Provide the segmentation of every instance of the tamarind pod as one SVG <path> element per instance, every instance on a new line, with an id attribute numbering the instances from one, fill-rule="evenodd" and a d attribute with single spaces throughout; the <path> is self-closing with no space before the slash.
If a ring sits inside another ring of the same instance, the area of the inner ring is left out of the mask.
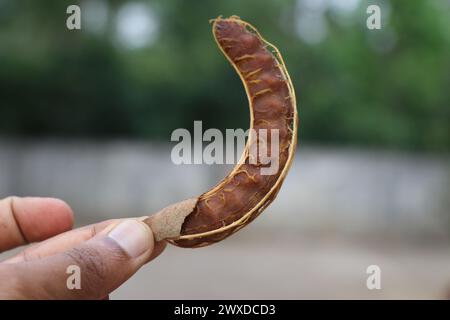
<path id="1" fill-rule="evenodd" d="M 189 199 L 173 205 L 150 217 L 147 221 L 154 231 L 157 240 L 166 239 L 172 244 L 182 247 L 202 247 L 223 240 L 255 219 L 275 198 L 283 182 L 292 161 L 296 149 L 298 121 L 295 92 L 284 62 L 278 49 L 263 38 L 253 26 L 236 16 L 225 18 L 219 17 L 213 20 L 212 31 L 216 42 L 222 52 L 240 76 L 248 98 L 250 113 L 250 128 L 255 130 L 255 135 L 249 137 L 241 159 L 232 171 L 215 187 L 196 198 Z M 278 143 L 278 154 L 274 155 L 278 163 L 278 168 L 274 174 L 263 175 L 261 169 L 266 166 L 257 159 L 252 159 L 251 148 L 265 138 L 267 150 L 271 150 L 272 143 Z M 271 132 L 278 132 L 278 141 L 272 141 Z M 261 135 L 265 129 L 267 135 Z"/>

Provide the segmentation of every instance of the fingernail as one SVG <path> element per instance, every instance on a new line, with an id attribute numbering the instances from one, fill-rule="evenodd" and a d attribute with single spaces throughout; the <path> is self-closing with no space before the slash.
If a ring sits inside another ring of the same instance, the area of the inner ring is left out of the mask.
<path id="1" fill-rule="evenodd" d="M 138 257 L 148 250 L 153 246 L 153 236 L 150 230 L 147 226 L 140 222 L 135 220 L 127 220 L 122 222 L 111 231 L 108 235 L 108 237 L 115 241 L 129 256 L 134 257 Z"/>

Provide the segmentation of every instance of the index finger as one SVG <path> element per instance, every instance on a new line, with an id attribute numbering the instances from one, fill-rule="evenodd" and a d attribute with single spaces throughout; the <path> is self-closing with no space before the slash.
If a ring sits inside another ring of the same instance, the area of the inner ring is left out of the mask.
<path id="1" fill-rule="evenodd" d="M 62 200 L 50 198 L 29 198 L 10 197 L 0 200 L 0 252 L 32 242 L 44 240 L 60 233 L 71 229 L 73 224 L 73 214 L 71 208 Z"/>

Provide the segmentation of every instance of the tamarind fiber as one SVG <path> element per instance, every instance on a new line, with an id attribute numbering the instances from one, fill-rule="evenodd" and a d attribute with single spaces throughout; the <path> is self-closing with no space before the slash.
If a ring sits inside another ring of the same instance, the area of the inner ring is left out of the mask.
<path id="1" fill-rule="evenodd" d="M 166 239 L 172 244 L 182 247 L 201 247 L 220 241 L 242 228 L 258 216 L 275 198 L 291 164 L 296 149 L 298 120 L 295 93 L 290 78 L 278 49 L 264 39 L 253 26 L 236 16 L 225 18 L 219 17 L 212 20 L 212 29 L 214 37 L 219 48 L 235 69 L 242 80 L 248 99 L 250 111 L 250 129 L 254 129 L 255 135 L 249 137 L 241 159 L 231 172 L 215 187 L 196 198 L 189 199 L 170 206 L 148 218 L 147 222 L 153 230 L 156 240 Z M 276 156 L 278 163 L 276 173 L 267 175 L 261 174 L 261 170 L 268 165 L 252 157 L 251 148 L 263 139 L 267 145 L 267 149 L 271 151 L 272 130 L 277 130 L 278 153 L 270 156 Z M 264 129 L 267 135 L 260 135 Z"/>

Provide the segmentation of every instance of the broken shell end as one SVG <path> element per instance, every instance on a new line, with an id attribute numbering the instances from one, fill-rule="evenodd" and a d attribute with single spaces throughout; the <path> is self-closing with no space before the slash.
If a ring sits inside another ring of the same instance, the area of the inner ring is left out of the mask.
<path id="1" fill-rule="evenodd" d="M 164 208 L 155 214 L 150 216 L 146 219 L 144 221 L 152 230 L 156 241 L 160 241 L 166 239 L 172 239 L 176 238 L 180 236 L 182 226 L 187 216 L 193 212 L 198 201 L 198 198 L 192 198 L 176 203 Z"/>

